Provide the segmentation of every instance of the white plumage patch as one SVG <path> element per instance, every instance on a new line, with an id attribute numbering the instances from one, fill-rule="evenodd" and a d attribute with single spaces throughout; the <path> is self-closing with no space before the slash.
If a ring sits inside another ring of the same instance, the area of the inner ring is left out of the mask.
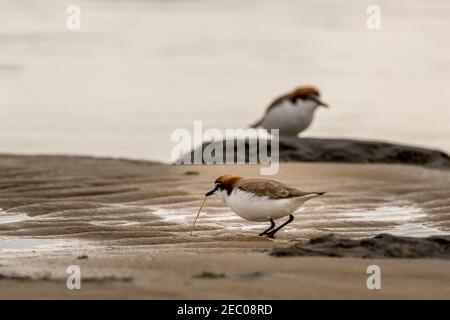
<path id="1" fill-rule="evenodd" d="M 305 101 L 298 99 L 295 105 L 289 101 L 286 101 L 268 111 L 263 120 L 262 127 L 266 129 L 279 129 L 281 135 L 296 135 L 309 127 L 313 120 L 314 112 L 318 106 L 316 102 L 312 101 Z"/>
<path id="2" fill-rule="evenodd" d="M 243 191 L 239 189 L 234 189 L 229 196 L 225 191 L 215 193 L 229 206 L 231 210 L 241 217 L 247 220 L 259 222 L 266 221 L 270 218 L 275 220 L 291 214 L 301 206 L 306 201 L 317 196 L 317 194 L 313 194 L 301 197 L 282 199 L 271 199 L 267 197 L 260 197 L 248 192 Z"/>

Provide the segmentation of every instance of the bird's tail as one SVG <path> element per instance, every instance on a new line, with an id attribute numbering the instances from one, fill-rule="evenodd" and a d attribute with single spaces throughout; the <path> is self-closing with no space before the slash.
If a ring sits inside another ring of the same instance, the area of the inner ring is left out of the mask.
<path id="1" fill-rule="evenodd" d="M 249 128 L 256 128 L 260 126 L 261 126 L 262 123 L 264 118 L 261 119 L 253 124 L 249 126 L 251 127 Z"/>
<path id="2" fill-rule="evenodd" d="M 296 197 L 297 201 L 296 202 L 298 206 L 302 205 L 304 203 L 309 200 L 314 198 L 318 196 L 321 196 L 325 194 L 325 192 L 307 192 L 300 196 Z"/>
<path id="3" fill-rule="evenodd" d="M 315 197 L 324 195 L 327 192 L 309 192 L 303 196 L 304 198 L 309 199 L 315 198 Z"/>

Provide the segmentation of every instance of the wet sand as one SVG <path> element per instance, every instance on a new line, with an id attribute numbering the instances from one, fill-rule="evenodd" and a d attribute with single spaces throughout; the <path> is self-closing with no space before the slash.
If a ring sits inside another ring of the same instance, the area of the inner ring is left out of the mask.
<path id="1" fill-rule="evenodd" d="M 162 251 L 139 248 L 135 250 L 128 248 L 121 252 L 117 249 L 104 250 L 92 252 L 88 259 L 77 260 L 75 254 L 36 254 L 18 258 L 14 262 L 3 263 L 2 272 L 29 273 L 35 274 L 37 280 L 0 280 L 0 286 L 8 290 L 0 290 L 0 299 L 24 298 L 29 299 L 181 299 L 400 299 L 450 299 L 449 272 L 450 262 L 439 260 L 400 260 L 386 259 L 372 260 L 344 258 L 273 258 L 261 252 L 243 251 L 232 253 L 225 253 L 221 250 L 186 252 L 182 250 L 166 250 Z M 68 290 L 65 285 L 67 275 L 65 271 L 68 265 L 79 265 L 86 280 L 81 282 L 81 290 Z M 366 268 L 374 263 L 382 269 L 381 290 L 368 290 L 366 286 L 367 277 Z M 213 272 L 213 277 L 202 277 L 203 272 Z M 101 280 L 107 277 L 120 280 Z M 19 261 L 21 270 L 17 270 L 17 261 Z"/>
<path id="2" fill-rule="evenodd" d="M 0 298 L 156 298 L 161 299 L 196 298 L 450 298 L 450 262 L 446 260 L 416 260 L 325 258 L 275 258 L 267 254 L 274 248 L 287 246 L 300 240 L 331 233 L 342 237 L 359 238 L 386 232 L 402 235 L 421 236 L 450 234 L 450 172 L 405 165 L 306 164 L 298 163 L 284 164 L 274 178 L 305 190 L 327 191 L 327 196 L 310 201 L 296 216 L 296 220 L 274 240 L 254 236 L 266 225 L 243 221 L 217 200 L 209 199 L 193 236 L 189 238 L 189 230 L 203 195 L 219 174 L 232 173 L 257 177 L 259 166 L 175 166 L 146 162 L 95 158 L 3 155 L 0 160 L 0 284 L 9 290 L 0 290 Z M 82 269 L 82 291 L 66 290 L 66 268 L 74 263 Z M 382 290 L 368 290 L 366 286 L 366 267 L 371 264 L 379 264 L 382 270 Z M 213 272 L 213 277 L 202 277 L 203 272 Z"/>

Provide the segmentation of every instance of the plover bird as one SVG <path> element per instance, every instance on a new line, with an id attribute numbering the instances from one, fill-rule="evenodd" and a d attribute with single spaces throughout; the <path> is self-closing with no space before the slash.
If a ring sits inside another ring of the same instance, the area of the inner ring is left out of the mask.
<path id="1" fill-rule="evenodd" d="M 316 109 L 321 106 L 328 108 L 328 105 L 320 100 L 320 93 L 315 87 L 299 87 L 291 92 L 277 98 L 270 104 L 263 118 L 251 126 L 253 128 L 261 127 L 268 130 L 271 129 L 279 129 L 280 136 L 295 136 L 306 129 L 311 125 Z"/>
<path id="2" fill-rule="evenodd" d="M 214 188 L 210 191 L 206 193 L 205 198 L 212 195 L 216 195 L 223 201 L 238 215 L 246 220 L 258 222 L 270 222 L 270 227 L 258 235 L 264 235 L 273 238 L 276 233 L 294 220 L 293 214 L 302 204 L 311 199 L 324 194 L 324 192 L 303 192 L 297 189 L 273 180 L 263 179 L 245 179 L 242 177 L 234 175 L 222 175 L 215 182 Z M 274 221 L 289 215 L 288 220 L 277 227 Z M 197 216 L 200 213 L 201 207 Z"/>

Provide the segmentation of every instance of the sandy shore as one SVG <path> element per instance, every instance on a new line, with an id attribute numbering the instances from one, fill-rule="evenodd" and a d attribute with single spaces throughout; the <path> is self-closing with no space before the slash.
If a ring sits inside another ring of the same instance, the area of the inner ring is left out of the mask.
<path id="1" fill-rule="evenodd" d="M 12 261 L 1 267 L 17 274 L 17 262 L 20 261 L 20 273 L 35 274 L 37 280 L 0 280 L 1 286 L 9 289 L 0 291 L 0 299 L 26 298 L 65 299 L 200 299 L 397 299 L 450 299 L 449 270 L 450 262 L 437 260 L 397 260 L 385 259 L 377 260 L 326 258 L 272 258 L 262 252 L 244 251 L 232 253 L 223 253 L 218 250 L 188 253 L 177 250 L 170 252 L 162 252 L 155 250 L 127 248 L 125 252 L 114 250 L 89 253 L 89 259 L 77 260 L 75 255 L 66 254 L 35 254 L 31 256 L 15 258 L 15 267 Z M 81 290 L 68 290 L 65 285 L 65 271 L 68 265 L 79 265 L 86 280 L 82 279 Z M 367 277 L 366 270 L 368 265 L 379 265 L 382 271 L 381 290 L 368 290 L 366 284 Z M 39 280 L 39 276 L 51 271 L 50 279 Z M 201 277 L 206 272 L 213 272 L 213 277 Z M 109 275 L 110 279 L 102 280 Z"/>
<path id="2" fill-rule="evenodd" d="M 332 232 L 340 236 L 356 238 L 370 236 L 383 232 L 418 236 L 450 233 L 450 172 L 403 165 L 284 164 L 275 178 L 305 190 L 328 191 L 327 196 L 310 202 L 291 225 L 275 241 L 255 236 L 265 225 L 246 222 L 233 214 L 217 200 L 209 200 L 193 237 L 189 237 L 188 231 L 204 193 L 219 174 L 235 173 L 247 176 L 258 176 L 258 166 L 173 166 L 134 161 L 72 157 L 28 157 L 4 155 L 0 157 L 0 285 L 9 289 L 0 291 L 0 298 L 151 298 L 166 299 L 189 298 L 408 298 L 450 298 L 450 262 L 446 260 L 415 260 L 327 258 L 278 258 L 267 255 L 273 248 L 287 246 L 293 242 Z M 382 290 L 368 290 L 366 286 L 366 267 L 373 263 L 382 268 Z M 68 290 L 65 285 L 68 265 L 80 265 L 82 272 L 82 290 Z"/>

